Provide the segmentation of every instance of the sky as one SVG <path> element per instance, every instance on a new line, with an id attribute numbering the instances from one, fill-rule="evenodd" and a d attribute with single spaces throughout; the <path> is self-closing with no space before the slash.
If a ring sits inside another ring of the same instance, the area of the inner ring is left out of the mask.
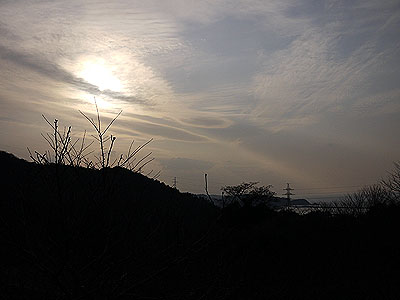
<path id="1" fill-rule="evenodd" d="M 126 153 L 133 139 L 138 146 L 153 137 L 153 142 L 143 149 L 142 156 L 151 151 L 155 161 L 148 165 L 145 172 L 161 172 L 159 180 L 171 185 L 175 176 L 179 190 L 197 193 L 204 193 L 204 173 L 208 174 L 210 193 L 219 194 L 221 186 L 238 184 L 244 181 L 257 181 L 264 185 L 272 184 L 278 195 L 289 181 L 297 197 L 350 192 L 385 177 L 395 161 L 400 161 L 400 0 L 351 0 L 278 0 L 224 0 L 202 1 L 183 0 L 146 1 L 54 0 L 50 1 L 0 0 L 0 149 L 29 160 L 28 148 L 41 151 L 48 148 L 40 134 L 50 130 L 41 115 L 59 120 L 60 126 L 72 126 L 73 138 L 80 138 L 85 130 L 93 134 L 93 130 L 78 110 L 94 117 L 94 96 L 97 101 L 104 122 L 123 111 L 110 130 L 117 138 L 113 154 Z"/>

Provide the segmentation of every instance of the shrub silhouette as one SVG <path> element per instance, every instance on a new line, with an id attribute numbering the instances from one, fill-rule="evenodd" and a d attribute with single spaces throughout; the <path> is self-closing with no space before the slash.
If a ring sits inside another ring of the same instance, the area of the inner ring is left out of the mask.
<path id="1" fill-rule="evenodd" d="M 95 161 L 88 158 L 94 151 L 89 151 L 94 142 L 93 141 L 86 145 L 86 130 L 79 144 L 79 138 L 73 141 L 71 135 L 71 126 L 60 131 L 59 124 L 56 118 L 52 124 L 43 114 L 42 116 L 46 122 L 52 129 L 52 133 L 41 134 L 51 149 L 41 153 L 37 151 L 33 152 L 28 148 L 31 159 L 36 163 L 41 164 L 47 164 L 54 163 L 57 165 L 68 165 L 76 167 L 81 167 L 94 168 L 98 169 L 116 166 L 127 168 L 131 171 L 141 173 L 144 167 L 153 161 L 155 158 L 149 158 L 152 152 L 139 159 L 137 157 L 140 151 L 148 145 L 153 139 L 151 139 L 143 144 L 133 149 L 134 141 L 132 141 L 126 155 L 121 154 L 112 161 L 110 160 L 114 145 L 116 140 L 116 136 L 106 134 L 121 114 L 122 110 L 103 128 L 99 109 L 95 97 L 94 102 L 96 113 L 96 121 L 81 111 L 79 111 L 84 118 L 89 121 L 95 131 L 96 135 L 91 135 L 99 144 L 100 155 L 94 155 Z M 160 171 L 153 176 L 153 178 L 158 178 Z"/>
<path id="2" fill-rule="evenodd" d="M 356 192 L 345 195 L 341 200 L 333 203 L 321 203 L 317 208 L 327 213 L 335 215 L 341 215 L 362 216 L 372 210 L 397 207 L 400 203 L 400 164 L 395 162 L 393 170 L 388 172 L 387 178 L 383 179 L 378 183 L 364 187 Z"/>
<path id="3" fill-rule="evenodd" d="M 394 162 L 394 166 L 393 170 L 388 172 L 388 174 L 387 178 L 381 181 L 381 185 L 390 192 L 392 201 L 399 202 L 400 200 L 400 162 Z"/>

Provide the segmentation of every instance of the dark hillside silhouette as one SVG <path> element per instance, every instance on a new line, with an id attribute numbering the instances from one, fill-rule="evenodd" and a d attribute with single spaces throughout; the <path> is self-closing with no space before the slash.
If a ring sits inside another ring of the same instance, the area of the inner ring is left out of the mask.
<path id="1" fill-rule="evenodd" d="M 159 182 L 122 168 L 118 168 L 97 170 L 56 165 L 39 165 L 20 160 L 5 152 L 0 152 L 3 197 L 1 203 L 2 248 L 5 252 L 2 256 L 2 283 L 9 288 L 24 288 L 18 292 L 37 293 L 42 300 L 44 290 L 52 298 L 62 297 L 71 298 L 88 293 L 95 295 L 106 295 L 116 288 L 127 269 L 132 268 L 134 275 L 130 272 L 130 280 L 134 282 L 139 281 L 157 270 L 192 244 L 207 231 L 216 214 L 216 209 L 208 203 L 188 194 L 183 194 Z"/>
<path id="2" fill-rule="evenodd" d="M 303 216 L 287 211 L 276 212 L 266 206 L 229 205 L 225 209 L 217 208 L 208 201 L 189 194 L 184 194 L 155 180 L 119 167 L 98 170 L 51 164 L 45 165 L 30 163 L 0 151 L 1 176 L 0 225 L 0 299 L 313 299 L 397 299 L 400 295 L 400 250 L 397 239 L 400 222 L 400 209 L 397 202 L 381 203 L 371 206 L 367 213 L 359 215 L 343 214 L 334 216 L 318 211 Z"/>

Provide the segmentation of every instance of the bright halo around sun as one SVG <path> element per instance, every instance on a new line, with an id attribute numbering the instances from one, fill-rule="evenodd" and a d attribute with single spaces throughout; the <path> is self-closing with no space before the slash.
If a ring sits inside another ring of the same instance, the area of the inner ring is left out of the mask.
<path id="1" fill-rule="evenodd" d="M 94 85 L 98 87 L 100 91 L 109 90 L 117 92 L 121 92 L 123 87 L 121 82 L 113 73 L 112 68 L 106 65 L 104 61 L 98 60 L 94 61 L 90 60 L 92 61 L 87 61 L 83 62 L 81 66 L 81 70 L 79 73 L 79 77 L 80 77 L 89 83 Z"/>

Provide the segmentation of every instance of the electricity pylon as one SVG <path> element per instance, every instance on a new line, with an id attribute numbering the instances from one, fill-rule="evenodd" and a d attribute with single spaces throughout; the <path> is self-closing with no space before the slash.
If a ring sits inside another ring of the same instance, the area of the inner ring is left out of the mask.
<path id="1" fill-rule="evenodd" d="M 171 186 L 175 189 L 177 189 L 177 179 L 175 176 L 173 179 L 173 186 Z"/>
<path id="2" fill-rule="evenodd" d="M 287 187 L 284 189 L 282 189 L 286 191 L 287 192 L 282 195 L 286 195 L 287 199 L 287 207 L 289 207 L 291 202 L 291 197 L 289 196 L 294 195 L 296 195 L 290 192 L 293 190 L 295 190 L 290 187 L 290 183 L 287 183 Z"/>

